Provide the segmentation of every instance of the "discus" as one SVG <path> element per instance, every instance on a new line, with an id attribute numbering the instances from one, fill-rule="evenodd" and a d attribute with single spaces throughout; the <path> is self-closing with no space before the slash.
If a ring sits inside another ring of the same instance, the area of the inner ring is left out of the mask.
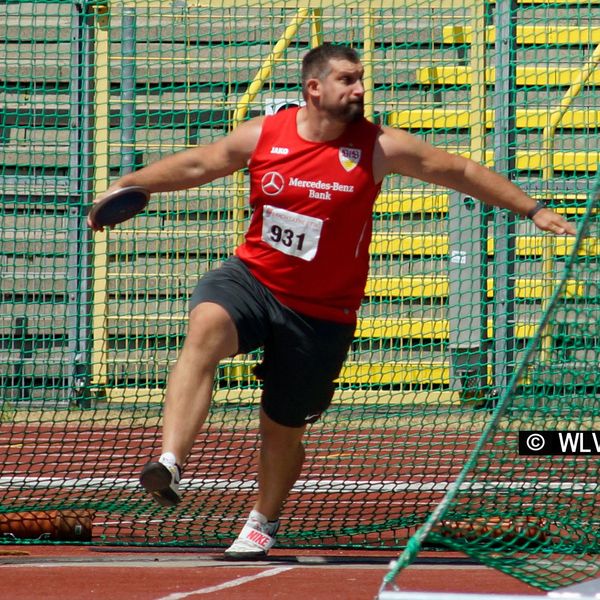
<path id="1" fill-rule="evenodd" d="M 129 186 L 111 191 L 100 200 L 94 203 L 90 211 L 89 218 L 95 225 L 101 227 L 117 225 L 133 217 L 143 210 L 147 205 L 151 194 L 145 189 L 139 186 Z"/>

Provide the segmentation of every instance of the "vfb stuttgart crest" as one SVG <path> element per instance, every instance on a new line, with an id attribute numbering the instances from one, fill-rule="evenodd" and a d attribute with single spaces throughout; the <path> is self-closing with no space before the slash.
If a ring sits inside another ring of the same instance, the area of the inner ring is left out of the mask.
<path id="1" fill-rule="evenodd" d="M 339 150 L 339 158 L 340 162 L 344 169 L 348 172 L 352 171 L 358 164 L 360 160 L 361 156 L 361 150 L 359 149 L 348 147 L 341 147 Z"/>

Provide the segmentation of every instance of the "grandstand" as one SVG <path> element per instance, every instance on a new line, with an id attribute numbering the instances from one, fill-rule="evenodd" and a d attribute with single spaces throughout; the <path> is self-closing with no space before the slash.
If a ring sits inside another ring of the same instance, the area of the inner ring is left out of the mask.
<path id="1" fill-rule="evenodd" d="M 96 57 L 86 55 L 85 40 L 75 39 L 65 22 L 85 22 L 86 15 L 74 14 L 70 3 L 8 3 L 4 26 L 2 156 L 4 166 L 5 226 L 2 254 L 6 272 L 15 284 L 4 291 L 2 326 L 5 337 L 23 327 L 20 373 L 31 398 L 69 401 L 83 372 L 94 393 L 105 394 L 110 402 L 153 398 L 175 357 L 184 332 L 187 296 L 198 275 L 230 253 L 241 225 L 233 221 L 232 181 L 219 182 L 207 189 L 156 198 L 148 214 L 97 242 L 91 255 L 83 232 L 74 233 L 91 192 L 122 171 L 176 150 L 216 139 L 229 129 L 238 101 L 293 12 L 213 7 L 209 26 L 203 8 L 115 10 L 104 40 L 98 39 Z M 447 315 L 448 193 L 397 180 L 389 181 L 377 206 L 372 275 L 352 360 L 343 374 L 345 384 L 378 383 L 383 364 L 370 358 L 379 346 L 381 361 L 395 365 L 384 381 L 408 389 L 450 389 Z M 593 11 L 586 11 L 587 3 L 519 3 L 516 56 L 516 105 L 522 107 L 515 116 L 515 179 L 566 214 L 581 214 L 587 178 L 596 171 L 597 151 L 590 143 L 600 121 L 596 70 L 562 118 L 554 142 L 552 182 L 543 183 L 544 152 L 541 138 L 556 105 L 579 76 L 578 66 L 598 42 Z M 425 3 L 406 4 L 400 24 L 388 8 L 373 16 L 372 71 L 372 115 L 379 122 L 409 130 L 443 147 L 469 154 L 474 142 L 470 142 L 472 29 L 468 10 L 437 13 Z M 520 346 L 536 320 L 546 292 L 541 284 L 548 268 L 542 259 L 543 242 L 527 222 L 517 224 L 515 272 L 515 345 Z M 250 104 L 249 115 L 263 114 L 276 99 L 299 98 L 297 60 L 311 40 L 309 26 L 300 29 L 270 78 Z M 327 13 L 319 18 L 326 40 L 347 39 L 364 47 L 360 15 L 351 16 L 338 33 Z M 495 163 L 489 133 L 494 124 L 491 66 L 486 72 L 484 161 Z M 249 358 L 224 368 L 224 376 L 246 385 Z M 87 356 L 92 335 L 86 320 L 88 298 L 94 298 L 95 352 Z M 569 243 L 560 242 L 554 252 L 556 264 L 569 252 Z M 96 60 L 96 78 L 81 83 L 79 69 L 92 69 Z M 17 365 L 5 351 L 3 371 L 8 378 Z M 242 29 L 232 26 L 242 10 L 249 21 Z M 485 43 L 492 47 L 495 28 L 488 24 Z M 80 152 L 94 140 L 102 153 Z M 91 131 L 92 113 L 104 130 Z M 489 257 L 495 256 L 492 237 L 485 246 Z M 95 34 L 84 26 L 75 30 L 91 38 Z M 90 264 L 72 261 L 81 251 Z M 591 242 L 584 250 L 597 255 L 597 244 Z M 487 283 L 488 299 L 493 295 L 493 280 Z M 97 277 L 86 276 L 93 262 Z M 99 343 L 97 323 L 105 333 Z M 84 104 L 96 92 L 96 103 Z M 79 136 L 72 123 L 83 125 Z"/>

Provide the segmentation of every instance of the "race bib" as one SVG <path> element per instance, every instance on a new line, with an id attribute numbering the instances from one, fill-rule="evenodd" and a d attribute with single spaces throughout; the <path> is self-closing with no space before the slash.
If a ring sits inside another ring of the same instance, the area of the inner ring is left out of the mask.
<path id="1" fill-rule="evenodd" d="M 310 262 L 316 256 L 323 223 L 321 219 L 307 216 L 271 206 L 265 204 L 263 212 L 262 240 L 277 250 L 285 254 L 297 257 Z"/>

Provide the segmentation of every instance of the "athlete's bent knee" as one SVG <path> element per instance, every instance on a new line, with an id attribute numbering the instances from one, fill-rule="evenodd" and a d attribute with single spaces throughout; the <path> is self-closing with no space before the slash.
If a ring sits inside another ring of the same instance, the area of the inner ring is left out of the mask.
<path id="1" fill-rule="evenodd" d="M 190 313 L 186 343 L 202 349 L 204 353 L 214 355 L 219 360 L 235 353 L 238 345 L 237 332 L 235 325 L 226 310 L 217 304 L 209 303 L 200 303 Z"/>

